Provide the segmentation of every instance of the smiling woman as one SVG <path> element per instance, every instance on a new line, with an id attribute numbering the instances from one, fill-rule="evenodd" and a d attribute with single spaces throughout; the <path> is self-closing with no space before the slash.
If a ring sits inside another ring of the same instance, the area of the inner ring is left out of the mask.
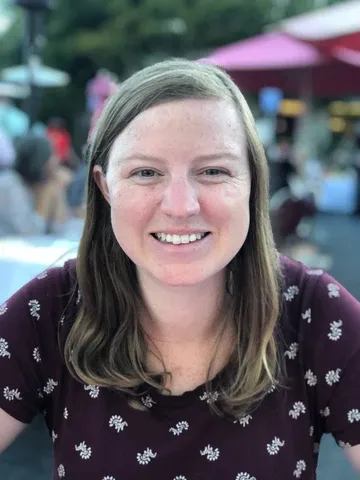
<path id="1" fill-rule="evenodd" d="M 29 423 L 39 409 L 47 411 L 46 420 L 54 445 L 57 477 L 96 479 L 160 479 L 225 478 L 240 480 L 315 478 L 319 442 L 324 432 L 332 432 L 341 447 L 348 449 L 355 465 L 358 452 L 351 446 L 360 444 L 360 394 L 357 386 L 360 372 L 360 308 L 358 302 L 330 276 L 280 256 L 275 248 L 269 219 L 267 162 L 248 107 L 238 88 L 225 73 L 214 67 L 176 59 L 146 68 L 124 82 L 105 108 L 90 139 L 87 214 L 77 260 L 52 269 L 25 286 L 0 308 L 0 408 L 0 450 L 19 432 L 23 423 Z"/>

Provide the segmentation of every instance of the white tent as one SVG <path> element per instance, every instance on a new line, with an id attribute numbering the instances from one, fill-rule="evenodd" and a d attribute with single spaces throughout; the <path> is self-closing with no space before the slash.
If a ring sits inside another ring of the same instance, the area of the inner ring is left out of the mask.
<path id="1" fill-rule="evenodd" d="M 360 0 L 347 1 L 288 19 L 279 23 L 278 29 L 295 37 L 307 41 L 320 41 L 353 34 L 360 33 Z"/>

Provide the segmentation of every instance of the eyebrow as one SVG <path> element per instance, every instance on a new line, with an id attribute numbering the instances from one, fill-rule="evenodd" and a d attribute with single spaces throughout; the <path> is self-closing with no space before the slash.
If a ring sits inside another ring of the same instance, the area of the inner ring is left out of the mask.
<path id="1" fill-rule="evenodd" d="M 221 152 L 205 155 L 199 155 L 192 160 L 197 161 L 207 161 L 222 160 L 226 158 L 237 161 L 242 157 L 230 152 L 226 152 Z M 122 161 L 126 162 L 134 160 L 154 161 L 157 162 L 163 162 L 167 161 L 163 158 L 139 153 L 136 153 L 122 158 L 118 158 L 118 164 Z"/>

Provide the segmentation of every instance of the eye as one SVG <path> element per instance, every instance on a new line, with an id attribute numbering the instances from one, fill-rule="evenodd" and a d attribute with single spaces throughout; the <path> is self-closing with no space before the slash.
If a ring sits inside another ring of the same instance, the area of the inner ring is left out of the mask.
<path id="1" fill-rule="evenodd" d="M 147 179 L 152 178 L 158 175 L 159 174 L 155 171 L 151 169 L 141 169 L 132 175 L 140 178 Z"/>
<path id="2" fill-rule="evenodd" d="M 223 170 L 215 168 L 209 168 L 202 172 L 207 176 L 216 177 L 223 175 L 226 175 L 226 172 Z"/>

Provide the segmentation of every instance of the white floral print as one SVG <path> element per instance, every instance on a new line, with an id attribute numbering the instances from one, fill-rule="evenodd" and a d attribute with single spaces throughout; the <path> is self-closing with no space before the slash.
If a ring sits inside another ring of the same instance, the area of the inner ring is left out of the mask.
<path id="1" fill-rule="evenodd" d="M 58 477 L 61 478 L 65 477 L 65 470 L 64 465 L 60 464 L 57 471 L 58 471 Z"/>
<path id="2" fill-rule="evenodd" d="M 53 379 L 49 378 L 46 385 L 43 389 L 46 394 L 50 395 L 54 390 L 57 385 L 58 387 L 58 382 L 54 381 Z"/>
<path id="3" fill-rule="evenodd" d="M 308 270 L 306 273 L 309 275 L 315 276 L 319 276 L 323 275 L 324 271 L 321 269 L 310 269 L 312 270 Z"/>
<path id="4" fill-rule="evenodd" d="M 103 480 L 116 480 L 115 477 L 111 476 L 107 476 L 103 477 Z"/>
<path id="5" fill-rule="evenodd" d="M 338 444 L 341 448 L 345 449 L 346 448 L 351 448 L 352 446 L 351 444 L 343 441 L 339 441 Z"/>
<path id="6" fill-rule="evenodd" d="M 185 476 L 181 475 L 179 475 L 175 477 L 174 480 L 187 480 Z"/>
<path id="7" fill-rule="evenodd" d="M 219 393 L 216 391 L 212 392 L 204 392 L 204 394 L 199 397 L 201 401 L 205 401 L 209 404 L 214 403 L 218 400 L 219 396 Z"/>
<path id="8" fill-rule="evenodd" d="M 274 437 L 271 444 L 267 444 L 267 450 L 270 455 L 275 455 L 279 453 L 281 446 L 282 448 L 285 444 L 285 441 L 281 441 L 278 437 Z"/>
<path id="9" fill-rule="evenodd" d="M 310 324 L 312 320 L 311 314 L 311 310 L 310 308 L 308 309 L 303 313 L 302 314 L 302 319 L 308 321 L 306 322 Z"/>
<path id="10" fill-rule="evenodd" d="M 333 283 L 329 283 L 327 286 L 328 292 L 328 296 L 331 298 L 335 298 L 340 297 L 340 290 L 339 286 Z"/>
<path id="11" fill-rule="evenodd" d="M 329 417 L 330 415 L 330 409 L 329 407 L 325 407 L 325 409 L 321 410 L 319 411 L 321 412 L 319 412 L 322 417 Z"/>
<path id="12" fill-rule="evenodd" d="M 308 385 L 312 387 L 317 385 L 317 376 L 310 370 L 308 370 L 305 375 L 305 379 L 307 380 Z"/>
<path id="13" fill-rule="evenodd" d="M 268 395 L 274 392 L 275 392 L 276 388 L 276 384 L 272 384 L 268 391 L 267 392 Z"/>
<path id="14" fill-rule="evenodd" d="M 353 409 L 348 412 L 348 420 L 350 423 L 359 422 L 360 422 L 360 413 L 359 409 Z"/>
<path id="15" fill-rule="evenodd" d="M 8 387 L 5 387 L 3 392 L 4 396 L 5 399 L 9 401 L 18 400 L 22 400 L 21 394 L 20 393 L 18 389 L 11 389 L 7 386 Z"/>
<path id="16" fill-rule="evenodd" d="M 341 328 L 343 323 L 342 320 L 337 320 L 339 321 L 333 321 L 330 325 L 330 331 L 328 334 L 329 339 L 333 341 L 337 341 L 341 338 L 342 334 L 342 328 Z"/>
<path id="17" fill-rule="evenodd" d="M 128 423 L 122 419 L 122 417 L 118 415 L 114 415 L 110 418 L 109 422 L 109 426 L 114 428 L 117 432 L 118 434 L 121 430 L 122 432 L 127 425 L 128 427 Z"/>
<path id="18" fill-rule="evenodd" d="M 39 363 L 41 362 L 41 358 L 39 348 L 37 347 L 35 347 L 33 351 L 33 357 L 36 362 Z"/>
<path id="19" fill-rule="evenodd" d="M 247 473 L 241 472 L 242 473 L 238 473 L 235 479 L 236 480 L 256 480 L 256 478 Z"/>
<path id="20" fill-rule="evenodd" d="M 326 382 L 329 386 L 332 386 L 334 384 L 339 382 L 340 380 L 341 369 L 337 368 L 339 369 L 329 371 L 325 376 Z"/>
<path id="21" fill-rule="evenodd" d="M 100 390 L 98 386 L 92 385 L 85 385 L 84 388 L 84 390 L 89 392 L 90 397 L 94 399 L 98 398 Z"/>
<path id="22" fill-rule="evenodd" d="M 141 401 L 145 407 L 149 408 L 149 409 L 153 407 L 156 403 L 149 394 L 145 397 L 141 397 Z"/>
<path id="23" fill-rule="evenodd" d="M 58 436 L 53 430 L 52 432 L 52 441 L 55 442 L 58 437 Z"/>
<path id="24" fill-rule="evenodd" d="M 234 421 L 234 423 L 238 423 L 239 424 L 243 427 L 244 427 L 248 426 L 253 417 L 250 415 L 246 415 Z"/>
<path id="25" fill-rule="evenodd" d="M 68 419 L 68 414 L 69 416 L 68 412 L 68 409 L 65 407 L 63 414 L 64 419 Z"/>
<path id="26" fill-rule="evenodd" d="M 182 434 L 183 432 L 188 430 L 189 429 L 189 425 L 188 422 L 184 421 L 181 421 L 177 423 L 175 427 L 171 427 L 169 430 L 169 432 L 173 433 L 173 435 L 178 436 Z"/>
<path id="27" fill-rule="evenodd" d="M 297 357 L 298 350 L 299 348 L 299 344 L 295 342 L 290 345 L 289 350 L 288 350 L 283 354 L 286 356 L 290 359 L 293 360 Z"/>
<path id="28" fill-rule="evenodd" d="M 305 413 L 306 412 L 306 408 L 303 402 L 295 402 L 293 406 L 293 409 L 289 411 L 289 416 L 290 416 L 294 419 L 300 418 L 299 417 L 300 415 Z"/>
<path id="29" fill-rule="evenodd" d="M 288 287 L 287 291 L 283 293 L 284 298 L 289 302 L 293 300 L 295 297 L 295 296 L 299 294 L 299 289 L 297 286 L 293 285 L 293 286 Z"/>
<path id="30" fill-rule="evenodd" d="M 60 325 L 63 326 L 64 324 L 65 319 L 65 315 L 62 315 L 60 319 Z"/>
<path id="31" fill-rule="evenodd" d="M 36 300 L 30 300 L 28 304 L 30 308 L 30 315 L 38 320 L 40 319 L 40 316 L 38 312 L 40 311 L 40 303 Z"/>
<path id="32" fill-rule="evenodd" d="M 6 301 L 5 304 L 4 302 L 1 306 L 0 304 L 0 315 L 4 315 L 7 312 L 8 308 Z"/>
<path id="33" fill-rule="evenodd" d="M 145 465 L 149 464 L 152 460 L 152 459 L 156 458 L 157 454 L 158 453 L 154 453 L 150 448 L 147 448 L 142 454 L 140 453 L 137 454 L 137 460 L 140 465 Z"/>
<path id="34" fill-rule="evenodd" d="M 314 426 L 310 426 L 309 433 L 311 437 L 314 435 Z"/>
<path id="35" fill-rule="evenodd" d="M 305 472 L 306 468 L 306 464 L 304 460 L 299 460 L 296 465 L 296 469 L 293 473 L 293 475 L 297 478 L 301 478 L 302 474 Z"/>
<path id="36" fill-rule="evenodd" d="M 11 354 L 9 353 L 8 348 L 9 348 L 8 343 L 4 338 L 0 338 L 0 357 L 6 357 L 9 359 L 11 358 Z"/>
<path id="37" fill-rule="evenodd" d="M 210 461 L 214 461 L 218 460 L 219 456 L 220 456 L 220 452 L 218 448 L 215 448 L 209 445 L 208 445 L 203 449 L 205 450 L 200 451 L 200 453 L 202 456 L 206 456 L 207 460 Z"/>
<path id="38" fill-rule="evenodd" d="M 77 445 L 75 446 L 75 450 L 80 453 L 79 454 L 82 459 L 86 460 L 90 459 L 92 452 L 91 447 L 88 447 L 84 441 Z"/>
<path id="39" fill-rule="evenodd" d="M 47 271 L 45 271 L 43 272 L 37 276 L 37 279 L 41 280 L 42 279 L 46 278 L 48 274 Z"/>

